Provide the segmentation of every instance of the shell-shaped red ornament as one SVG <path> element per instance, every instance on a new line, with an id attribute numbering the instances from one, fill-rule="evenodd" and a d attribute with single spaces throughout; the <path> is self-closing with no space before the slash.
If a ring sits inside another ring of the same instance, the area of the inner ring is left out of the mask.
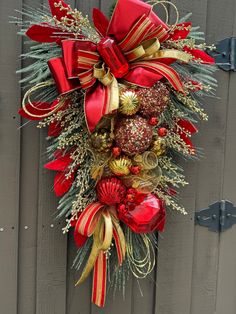
<path id="1" fill-rule="evenodd" d="M 126 188 L 122 182 L 122 181 L 114 177 L 110 177 L 112 178 L 106 178 L 99 181 L 97 185 L 97 195 L 100 202 L 102 203 L 110 206 L 121 203 L 124 199 L 126 195 Z"/>

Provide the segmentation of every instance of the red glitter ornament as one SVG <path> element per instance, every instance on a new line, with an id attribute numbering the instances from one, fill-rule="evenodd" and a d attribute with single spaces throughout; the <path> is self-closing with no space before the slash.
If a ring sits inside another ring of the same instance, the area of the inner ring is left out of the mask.
<path id="1" fill-rule="evenodd" d="M 167 135 L 168 131 L 166 128 L 162 127 L 163 128 L 159 128 L 158 131 L 158 135 L 161 137 L 165 137 Z"/>
<path id="2" fill-rule="evenodd" d="M 150 88 L 143 88 L 138 90 L 137 94 L 140 98 L 140 107 L 139 111 L 141 115 L 147 118 L 153 117 L 155 116 L 157 117 L 164 111 L 168 104 L 169 98 L 169 92 L 166 86 L 162 82 L 158 82 L 154 87 Z"/>
<path id="3" fill-rule="evenodd" d="M 112 178 L 105 178 L 99 181 L 97 185 L 97 195 L 100 202 L 110 206 L 113 205 L 120 203 L 123 201 L 126 195 L 126 189 L 122 181 L 114 177 L 110 177 Z"/>
<path id="4" fill-rule="evenodd" d="M 140 153 L 144 152 L 150 146 L 153 136 L 153 132 L 152 128 L 145 119 L 137 115 L 132 117 L 126 118 L 122 118 L 117 124 L 115 130 L 115 138 L 117 146 L 119 146 L 124 153 L 131 156 Z"/>
<path id="5" fill-rule="evenodd" d="M 136 233 L 148 233 L 152 232 L 156 230 L 163 231 L 164 229 L 166 215 L 164 207 L 162 201 L 152 194 L 147 194 L 138 205 L 129 207 L 127 205 L 125 210 L 123 206 L 120 211 L 118 206 L 119 218 L 127 225 Z"/>

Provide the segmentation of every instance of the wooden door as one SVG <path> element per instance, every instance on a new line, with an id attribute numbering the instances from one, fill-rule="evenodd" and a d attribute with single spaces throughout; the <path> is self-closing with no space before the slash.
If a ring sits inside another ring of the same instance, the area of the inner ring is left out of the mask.
<path id="1" fill-rule="evenodd" d="M 199 125 L 200 131 L 195 140 L 196 144 L 204 149 L 206 155 L 200 162 L 190 162 L 184 165 L 190 185 L 182 191 L 183 202 L 190 214 L 185 217 L 173 212 L 168 213 L 168 221 L 166 231 L 160 236 L 157 268 L 150 278 L 139 283 L 134 279 L 129 280 L 125 301 L 122 294 L 117 294 L 115 300 L 109 293 L 106 308 L 101 310 L 90 303 L 91 287 L 91 279 L 78 289 L 73 286 L 78 274 L 71 268 L 76 249 L 71 238 L 62 235 L 60 222 L 53 221 L 53 214 L 56 208 L 56 201 L 50 188 L 53 181 L 52 175 L 43 168 L 46 147 L 45 132 L 36 129 L 34 123 L 26 123 L 16 116 L 22 94 L 18 84 L 19 76 L 15 76 L 15 70 L 22 66 L 19 56 L 23 49 L 21 38 L 16 35 L 16 26 L 8 24 L 9 16 L 15 14 L 13 9 L 21 9 L 23 4 L 37 6 L 44 0 L 0 0 L 0 37 L 1 41 L 0 58 L 0 143 L 1 147 L 0 162 L 0 283 L 0 312 L 6 314 L 96 314 L 100 313 L 125 314 L 236 314 L 236 226 L 221 234 L 214 233 L 194 224 L 194 213 L 215 201 L 227 198 L 236 204 L 236 168 L 235 164 L 236 148 L 236 73 L 219 70 L 216 75 L 219 81 L 218 97 L 207 101 L 206 108 L 210 118 L 209 122 Z M 175 0 L 182 15 L 193 11 L 193 22 L 206 32 L 207 42 L 213 43 L 226 37 L 236 36 L 236 0 Z M 89 14 L 94 6 L 99 7 L 108 13 L 112 0 L 70 0 L 70 4 Z M 140 296 L 140 287 L 144 295 Z"/>

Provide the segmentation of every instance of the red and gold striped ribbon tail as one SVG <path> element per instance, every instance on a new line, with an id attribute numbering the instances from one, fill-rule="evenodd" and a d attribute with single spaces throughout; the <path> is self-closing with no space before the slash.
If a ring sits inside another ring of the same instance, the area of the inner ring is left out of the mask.
<path id="1" fill-rule="evenodd" d="M 107 263 L 106 256 L 103 251 L 100 251 L 95 264 L 94 267 L 93 277 L 92 298 L 92 302 L 98 306 L 100 307 L 104 307 L 105 303 L 106 296 L 106 292 L 107 272 Z"/>
<path id="2" fill-rule="evenodd" d="M 131 65 L 131 69 L 133 69 L 137 67 L 141 67 L 149 69 L 156 73 L 160 74 L 167 79 L 174 89 L 180 92 L 184 92 L 183 86 L 180 78 L 178 74 L 174 69 L 167 65 L 163 63 L 157 62 L 145 61 L 141 61 L 139 62 L 135 62 L 135 63 Z"/>
<path id="3" fill-rule="evenodd" d="M 145 37 L 153 27 L 154 24 L 151 21 L 148 17 L 144 14 L 136 23 L 129 32 L 123 40 L 119 43 L 119 47 L 120 47 L 122 51 L 126 52 L 133 49 L 143 41 Z"/>

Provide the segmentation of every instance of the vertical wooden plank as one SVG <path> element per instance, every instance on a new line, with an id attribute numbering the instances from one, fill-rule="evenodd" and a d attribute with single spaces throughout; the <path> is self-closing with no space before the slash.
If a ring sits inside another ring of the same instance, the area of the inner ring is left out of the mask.
<path id="1" fill-rule="evenodd" d="M 40 138 L 40 154 L 39 185 L 39 192 L 37 238 L 37 257 L 36 306 L 36 314 L 45 314 L 49 313 L 56 314 L 65 314 L 66 308 L 66 282 L 67 248 L 67 238 L 61 231 L 63 222 L 54 221 L 53 217 L 55 213 L 57 205 L 57 201 L 53 193 L 53 178 L 55 174 L 43 169 L 43 167 L 46 162 L 45 154 L 46 150 L 46 130 L 42 130 Z"/>
<path id="2" fill-rule="evenodd" d="M 222 198 L 222 185 L 224 166 L 225 135 L 226 129 L 226 121 L 229 81 L 229 74 L 220 70 L 217 73 L 219 87 L 217 93 L 218 98 L 212 100 L 207 107 L 209 112 L 209 123 L 204 126 L 201 133 L 201 140 L 207 158 L 199 164 L 198 179 L 198 196 L 196 204 L 196 209 L 201 209 Z M 215 313 L 215 306 L 217 295 L 218 270 L 219 250 L 219 235 L 208 231 L 206 228 L 196 227 L 195 235 L 194 258 L 192 293 L 192 301 L 191 314 L 198 314 L 199 312 L 206 313 Z M 227 1 L 223 3 L 219 0 L 208 0 L 207 28 L 207 41 L 213 43 L 230 35 L 232 31 L 232 21 L 234 16 L 234 12 L 232 7 L 233 1 Z"/>
<path id="3" fill-rule="evenodd" d="M 18 297 L 18 314 L 26 314 L 35 313 L 36 299 L 36 274 L 37 252 L 37 228 L 38 206 L 38 178 L 39 156 L 40 147 L 39 146 L 39 131 L 36 127 L 36 123 L 31 122 L 22 118 L 21 137 L 21 162 L 20 185 L 20 218 L 19 241 L 19 256 Z M 27 5 L 34 6 L 37 4 L 32 0 L 24 0 L 22 4 L 23 6 Z M 21 67 L 25 66 L 29 64 L 29 60 L 22 61 Z M 22 45 L 22 52 L 27 52 L 27 46 Z M 20 108 L 20 98 L 16 100 Z M 25 92 L 22 89 L 22 94 Z M 23 43 L 25 39 L 22 39 Z"/>
<path id="4" fill-rule="evenodd" d="M 216 313 L 219 314 L 223 313 L 228 314 L 234 314 L 236 307 L 236 271 L 235 267 L 236 263 L 236 254 L 235 250 L 236 242 L 236 226 L 233 226 L 233 228 L 222 233 L 220 237 L 219 264 L 218 281 L 216 304 Z M 228 104 L 226 124 L 226 138 L 225 149 L 224 170 L 224 174 L 222 191 L 223 199 L 229 199 L 236 205 L 235 187 L 236 169 L 235 165 L 236 143 L 235 137 L 236 131 L 235 118 L 236 120 L 236 109 L 235 102 L 236 92 L 235 88 L 236 84 L 236 77 L 235 73 L 231 72 L 228 93 Z M 228 1 L 227 6 L 231 9 L 230 16 L 229 12 L 225 12 L 230 24 L 227 36 L 236 36 L 236 6 L 235 1 Z"/>
<path id="5" fill-rule="evenodd" d="M 212 307 L 208 312 L 208 305 L 212 298 L 208 299 L 202 295 L 201 307 L 206 309 L 195 311 L 195 305 L 191 305 L 193 304 L 197 295 L 196 286 L 199 282 L 196 274 L 199 263 L 203 264 L 208 262 L 210 265 L 207 270 L 201 267 L 206 286 L 211 289 L 210 284 L 214 287 L 213 297 L 214 299 L 216 284 L 216 273 L 217 255 L 214 255 L 218 245 L 217 235 L 213 234 L 205 239 L 206 231 L 201 229 L 194 231 L 194 217 L 195 209 L 206 206 L 217 197 L 220 190 L 220 183 L 218 174 L 218 170 L 221 165 L 222 146 L 215 145 L 216 138 L 222 135 L 214 121 L 215 111 L 215 102 L 211 102 L 207 101 L 207 110 L 210 116 L 210 122 L 199 126 L 200 132 L 195 142 L 197 146 L 201 146 L 205 149 L 205 153 L 208 159 L 200 163 L 189 162 L 188 164 L 183 163 L 187 180 L 191 183 L 189 186 L 182 191 L 181 196 L 183 204 L 188 211 L 189 215 L 184 217 L 176 213 L 169 214 L 166 230 L 159 241 L 159 255 L 157 279 L 156 306 L 156 313 L 168 314 L 173 313 L 181 314 L 198 313 L 200 312 L 209 314 L 214 312 Z M 206 32 L 207 16 L 207 9 L 208 1 L 200 0 L 192 2 L 179 0 L 174 2 L 177 6 L 182 17 L 189 12 L 193 13 L 192 20 L 194 25 L 200 25 L 202 30 Z M 207 279 L 209 274 L 212 281 L 212 285 Z M 193 301 L 191 295 L 191 289 L 193 289 Z M 172 9 L 171 14 L 172 20 L 174 20 Z M 202 248 L 199 255 L 199 248 Z M 193 252 L 195 246 L 196 253 Z"/>
<path id="6" fill-rule="evenodd" d="M 0 39 L 2 43 L 0 54 L 0 72 L 1 70 L 0 83 L 1 88 L 0 97 L 0 143 L 1 147 L 0 162 L 0 174 L 1 178 L 0 185 L 0 201 L 1 205 L 0 218 L 0 252 L 1 256 L 0 279 L 1 283 L 0 290 L 0 298 L 1 310 L 7 314 L 17 314 L 17 297 L 18 291 L 17 287 L 18 267 L 18 249 L 19 195 L 19 176 L 20 154 L 20 133 L 18 129 L 21 120 L 16 116 L 17 107 L 17 101 L 20 97 L 20 89 L 18 84 L 18 80 L 15 74 L 15 70 L 20 64 L 18 57 L 21 51 L 21 43 L 18 39 L 13 25 L 9 26 L 9 16 L 13 14 L 15 8 L 21 8 L 21 0 L 14 0 L 12 1 L 1 1 L 0 6 Z"/>
<path id="7" fill-rule="evenodd" d="M 39 176 L 39 187 L 38 210 L 37 239 L 37 258 L 36 297 L 36 314 L 66 314 L 66 298 L 67 284 L 66 280 L 67 276 L 67 236 L 62 234 L 62 228 L 65 222 L 63 220 L 59 221 L 54 221 L 58 200 L 54 195 L 53 190 L 53 182 L 55 173 L 48 171 L 43 168 L 45 163 L 47 162 L 46 153 L 47 141 L 46 143 L 47 130 L 40 130 L 40 153 Z M 67 1 L 67 3 L 73 6 L 75 2 L 72 0 Z M 43 4 L 47 5 L 47 0 L 43 0 Z M 36 0 L 34 6 L 38 5 Z"/>

